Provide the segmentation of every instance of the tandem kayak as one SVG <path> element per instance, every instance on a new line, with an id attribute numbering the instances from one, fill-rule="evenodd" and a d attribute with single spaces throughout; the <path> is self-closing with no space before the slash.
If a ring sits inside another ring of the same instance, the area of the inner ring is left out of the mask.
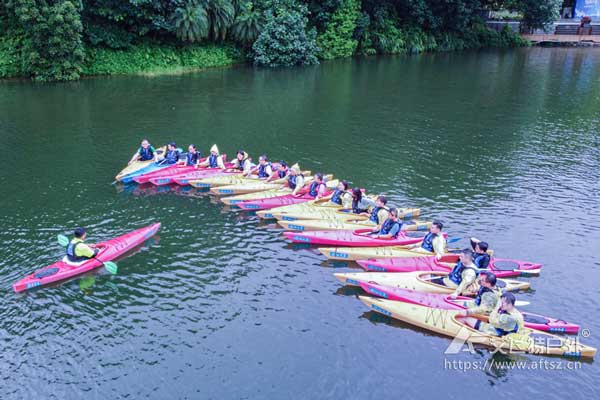
<path id="1" fill-rule="evenodd" d="M 299 231 L 312 231 L 335 230 L 346 230 L 353 231 L 353 230 L 376 226 L 374 223 L 368 220 L 321 220 L 315 219 L 313 220 L 302 220 L 288 221 L 278 220 L 277 223 L 284 228 L 288 230 Z M 429 230 L 432 222 L 419 220 L 410 220 L 406 221 L 403 221 L 402 230 L 405 231 L 424 231 Z M 371 258 L 369 256 L 361 258 Z"/>
<path id="2" fill-rule="evenodd" d="M 581 344 L 579 340 L 559 336 L 546 332 L 525 328 L 521 332 L 500 336 L 490 335 L 472 328 L 478 320 L 473 317 L 462 317 L 458 315 L 459 310 L 451 310 L 434 308 L 423 305 L 383 299 L 366 296 L 359 296 L 359 299 L 373 311 L 433 332 L 455 338 L 461 338 L 472 343 L 488 346 L 496 351 L 500 350 L 504 352 L 526 352 L 539 355 L 551 355 L 580 358 L 593 358 L 597 352 L 595 348 Z"/>
<path id="3" fill-rule="evenodd" d="M 139 171 L 145 168 L 154 163 L 153 159 L 148 161 L 135 161 L 124 168 L 116 175 L 115 180 L 120 181 L 126 176 Z M 166 146 L 162 146 L 156 150 L 157 155 L 163 155 L 166 150 Z"/>
<path id="4" fill-rule="evenodd" d="M 361 267 L 367 271 L 380 272 L 401 272 L 424 271 L 431 271 L 450 272 L 458 260 L 458 255 L 450 254 L 438 261 L 435 256 L 396 258 L 382 258 L 355 260 Z M 526 276 L 539 274 L 542 266 L 541 264 L 517 260 L 491 258 L 487 271 L 488 270 L 499 277 L 515 276 L 526 275 Z"/>
<path id="5" fill-rule="evenodd" d="M 423 236 L 413 232 L 401 232 L 396 239 L 379 239 L 369 235 L 373 230 L 369 228 L 352 231 L 335 230 L 331 231 L 293 232 L 284 232 L 283 235 L 288 239 L 295 243 L 306 243 L 318 245 L 361 247 L 398 246 L 404 246 L 416 244 L 422 242 Z"/>
<path id="6" fill-rule="evenodd" d="M 450 296 L 444 294 L 426 293 L 368 282 L 360 282 L 360 285 L 364 291 L 372 295 L 390 300 L 416 304 L 438 309 L 451 310 L 462 310 L 466 308 L 466 302 L 472 302 L 472 298 L 460 296 L 453 300 Z M 530 313 L 521 311 L 526 327 L 542 331 L 558 333 L 577 334 L 579 330 L 579 325 L 567 322 L 563 320 Z"/>
<path id="7" fill-rule="evenodd" d="M 345 285 L 360 286 L 360 282 L 368 282 L 418 291 L 428 293 L 434 293 L 451 294 L 456 289 L 431 281 L 437 278 L 442 278 L 447 276 L 448 272 L 418 272 L 396 273 L 383 273 L 373 272 L 351 273 L 335 273 L 334 276 Z M 531 285 L 527 282 L 509 279 L 499 278 L 497 281 L 497 287 L 507 291 L 515 291 L 528 289 Z M 474 292 L 469 295 L 477 295 Z"/>
<path id="8" fill-rule="evenodd" d="M 96 257 L 77 264 L 66 263 L 62 260 L 38 270 L 26 277 L 13 284 L 13 288 L 15 292 L 20 292 L 77 276 L 85 273 L 102 266 L 104 262 L 113 260 L 146 241 L 158 231 L 161 225 L 159 222 L 145 227 L 138 229 L 96 245 L 100 250 Z"/>

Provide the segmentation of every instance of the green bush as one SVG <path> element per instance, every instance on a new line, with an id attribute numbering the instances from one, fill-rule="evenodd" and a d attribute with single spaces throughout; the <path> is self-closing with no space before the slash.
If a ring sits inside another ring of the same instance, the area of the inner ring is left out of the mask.
<path id="1" fill-rule="evenodd" d="M 356 50 L 358 42 L 354 37 L 354 33 L 357 27 L 357 21 L 360 15 L 360 4 L 358 0 L 343 0 L 338 9 L 332 14 L 331 18 L 327 24 L 325 32 L 317 37 L 317 44 L 321 50 L 319 56 L 324 59 L 331 59 L 352 56 Z"/>
<path id="2" fill-rule="evenodd" d="M 23 72 L 21 62 L 21 51 L 23 36 L 19 35 L 15 32 L 9 32 L 9 36 L 0 36 L 0 79 L 22 76 Z"/>

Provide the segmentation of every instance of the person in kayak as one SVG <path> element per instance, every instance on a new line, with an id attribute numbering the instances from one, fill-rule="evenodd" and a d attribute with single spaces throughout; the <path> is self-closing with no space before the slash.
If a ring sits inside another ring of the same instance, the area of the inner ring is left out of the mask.
<path id="1" fill-rule="evenodd" d="M 308 194 L 317 201 L 325 196 L 327 191 L 327 187 L 324 182 L 323 173 L 316 173 L 313 178 L 313 182 L 310 183 Z"/>
<path id="2" fill-rule="evenodd" d="M 205 161 L 198 163 L 198 167 L 205 168 L 214 168 L 225 169 L 223 158 L 220 154 L 218 148 L 215 143 L 210 150 L 210 155 Z"/>
<path id="3" fill-rule="evenodd" d="M 364 196 L 362 190 L 359 188 L 354 188 L 352 191 L 352 213 L 356 214 L 360 214 L 368 212 L 369 208 L 372 208 L 376 206 L 374 201 Z"/>
<path id="4" fill-rule="evenodd" d="M 474 327 L 479 331 L 493 335 L 502 336 L 512 333 L 516 333 L 523 329 L 524 321 L 522 314 L 514 307 L 516 299 L 513 293 L 507 292 L 502 295 L 501 300 L 490 314 L 487 323 L 478 320 Z"/>
<path id="5" fill-rule="evenodd" d="M 454 292 L 451 294 L 451 298 L 455 298 L 460 295 L 464 295 L 473 291 L 479 271 L 473 262 L 473 257 L 471 249 L 464 249 L 459 255 L 459 261 L 448 275 L 442 279 L 442 284 L 450 288 L 455 288 Z"/>
<path id="6" fill-rule="evenodd" d="M 289 173 L 288 164 L 284 161 L 280 161 L 277 170 L 266 180 L 269 182 L 274 180 L 281 179 L 285 178 Z"/>
<path id="7" fill-rule="evenodd" d="M 434 253 L 437 260 L 441 259 L 441 258 L 446 252 L 446 240 L 441 232 L 443 228 L 443 223 L 437 220 L 432 222 L 429 233 L 425 236 L 420 246 L 415 244 L 411 249 L 415 251 L 427 253 Z"/>
<path id="8" fill-rule="evenodd" d="M 86 230 L 83 228 L 76 228 L 74 232 L 74 237 L 67 246 L 66 253 L 67 262 L 75 264 L 85 261 L 94 257 L 99 253 L 99 249 L 92 245 L 88 245 L 84 243 L 87 236 Z"/>
<path id="9" fill-rule="evenodd" d="M 245 175 L 247 175 L 251 172 L 252 166 L 253 166 L 249 157 L 248 153 L 242 150 L 238 150 L 236 155 L 236 159 L 233 161 L 233 165 L 230 171 L 237 171 L 241 172 Z"/>
<path id="10" fill-rule="evenodd" d="M 249 178 L 254 172 L 259 179 L 266 179 L 270 178 L 273 174 L 272 165 L 268 160 L 267 156 L 263 154 L 259 158 L 259 162 L 257 166 L 253 167 L 247 175 Z"/>
<path id="11" fill-rule="evenodd" d="M 132 157 L 128 164 L 130 164 L 136 161 L 148 161 L 152 160 L 157 161 L 157 154 L 155 148 L 151 145 L 147 139 L 143 139 L 140 146 L 138 150 Z"/>
<path id="12" fill-rule="evenodd" d="M 338 183 L 336 190 L 331 197 L 330 202 L 336 204 L 341 205 L 343 209 L 351 208 L 352 200 L 353 199 L 352 195 L 348 190 L 349 186 L 347 180 L 343 180 Z"/>
<path id="13" fill-rule="evenodd" d="M 467 316 L 477 314 L 482 315 L 486 315 L 492 312 L 497 306 L 500 301 L 501 291 L 496 285 L 497 281 L 496 275 L 489 271 L 481 272 L 477 281 L 479 285 L 479 288 L 476 297 L 472 300 L 464 303 L 466 309 L 460 312 L 459 315 Z"/>
<path id="14" fill-rule="evenodd" d="M 294 164 L 290 169 L 290 172 L 288 176 L 287 184 L 289 188 L 293 190 L 292 195 L 296 196 L 304 186 L 305 182 L 304 176 L 301 172 L 298 164 Z"/>
<path id="15" fill-rule="evenodd" d="M 369 221 L 377 225 L 374 229 L 375 232 L 381 230 L 383 224 L 388 218 L 389 212 L 386 206 L 387 202 L 387 198 L 383 195 L 376 197 L 375 206 L 371 211 L 369 215 L 369 213 L 361 213 L 369 216 Z"/>
<path id="16" fill-rule="evenodd" d="M 177 164 L 188 166 L 197 166 L 200 158 L 200 152 L 198 152 L 195 145 L 194 144 L 190 144 L 188 148 L 188 152 L 186 154 L 184 159 L 178 161 Z"/>
<path id="17" fill-rule="evenodd" d="M 474 264 L 480 269 L 487 269 L 489 265 L 490 261 L 490 256 L 487 252 L 489 244 L 474 237 L 470 239 L 472 249 L 474 253 Z"/>
<path id="18" fill-rule="evenodd" d="M 402 222 L 398 218 L 398 212 L 397 208 L 391 207 L 388 213 L 388 217 L 382 225 L 380 230 L 373 233 L 377 233 L 372 237 L 380 239 L 395 239 L 401 231 L 402 226 Z"/>
<path id="19" fill-rule="evenodd" d="M 167 147 L 167 153 L 166 151 L 165 157 L 162 163 L 165 164 L 169 165 L 176 164 L 179 160 L 180 154 L 179 150 L 178 150 L 175 142 L 170 142 Z"/>

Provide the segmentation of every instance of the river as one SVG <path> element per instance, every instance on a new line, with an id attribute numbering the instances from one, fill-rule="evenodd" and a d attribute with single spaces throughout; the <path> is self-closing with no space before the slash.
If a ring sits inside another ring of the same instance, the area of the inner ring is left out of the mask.
<path id="1" fill-rule="evenodd" d="M 600 347 L 598 308 L 600 191 L 600 50 L 531 48 L 518 50 L 461 52 L 335 61 L 303 69 L 256 69 L 244 66 L 161 77 L 133 76 L 89 79 L 58 85 L 16 81 L 0 82 L 0 142 L 5 159 L 0 177 L 0 244 L 0 399 L 141 399 L 381 398 L 385 397 L 430 398 L 582 398 L 597 395 L 598 362 L 561 363 L 559 368 L 532 368 L 533 363 L 560 359 L 531 356 L 505 357 L 480 348 L 475 354 L 445 355 L 449 340 L 372 313 L 332 276 L 333 271 L 359 271 L 327 262 L 316 250 L 287 245 L 275 225 L 248 214 L 227 211 L 208 196 L 190 191 L 154 190 L 110 184 L 145 135 L 157 144 L 175 139 L 182 148 L 192 141 L 206 154 L 213 142 L 231 156 L 240 147 L 255 157 L 264 152 L 276 160 L 297 161 L 306 169 L 334 174 L 374 193 L 385 193 L 397 205 L 422 208 L 423 218 L 444 220 L 450 236 L 485 238 L 498 256 L 542 262 L 542 276 L 529 278 L 533 289 L 517 297 L 532 303 L 526 309 L 579 323 L 591 334 L 581 342 Z M 10 285 L 21 277 L 63 256 L 55 235 L 86 225 L 91 242 L 106 239 L 155 221 L 163 222 L 157 238 L 139 252 L 120 261 L 117 276 L 102 274 L 21 295 L 14 294 Z M 525 360 L 527 368 L 500 368 L 465 372 L 447 365 L 447 360 L 469 363 Z"/>

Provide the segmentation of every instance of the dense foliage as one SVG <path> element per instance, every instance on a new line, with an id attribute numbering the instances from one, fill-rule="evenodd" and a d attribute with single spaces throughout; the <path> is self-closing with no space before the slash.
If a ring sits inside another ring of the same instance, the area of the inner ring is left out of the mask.
<path id="1" fill-rule="evenodd" d="M 146 64 L 139 55 L 144 53 L 148 57 L 162 57 L 168 54 L 176 69 L 182 66 L 174 53 L 194 51 L 209 54 L 217 47 L 224 49 L 242 48 L 255 65 L 280 66 L 315 64 L 318 58 L 328 59 L 361 54 L 388 54 L 457 49 L 484 46 L 511 46 L 523 44 L 512 32 L 492 32 L 485 28 L 480 17 L 483 10 L 498 9 L 516 11 L 529 28 L 543 27 L 557 16 L 560 0 L 4 0 L 0 5 L 0 77 L 15 76 L 30 76 L 39 80 L 71 80 L 83 74 L 112 71 L 104 63 L 102 68 L 92 68 L 92 62 L 99 62 L 99 54 L 121 62 L 129 55 L 140 64 L 136 67 L 115 67 L 116 71 L 146 71 Z M 195 67 L 218 64 L 222 62 L 200 62 Z M 149 62 L 168 69 L 162 60 Z"/>

